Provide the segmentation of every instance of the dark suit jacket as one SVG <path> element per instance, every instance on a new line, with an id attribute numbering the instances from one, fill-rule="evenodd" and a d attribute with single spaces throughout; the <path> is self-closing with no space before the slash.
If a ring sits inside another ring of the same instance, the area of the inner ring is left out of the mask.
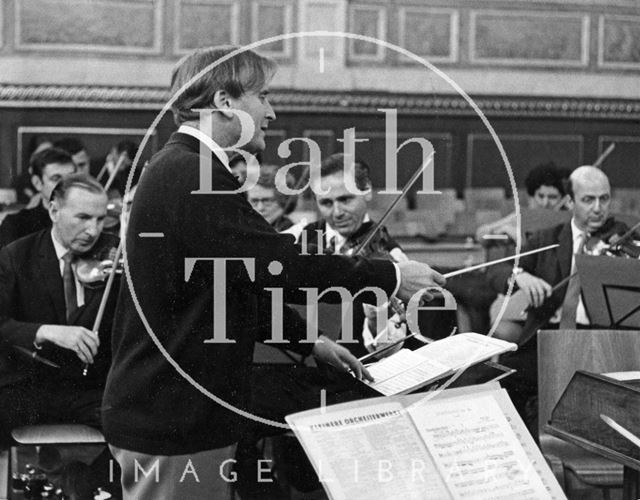
<path id="1" fill-rule="evenodd" d="M 14 214 L 7 215 L 0 225 L 0 248 L 1 248 L 22 237 L 46 228 L 51 228 L 51 220 L 48 211 L 39 203 L 36 207 L 29 209 L 24 209 Z"/>
<path id="2" fill-rule="evenodd" d="M 190 136 L 176 132 L 150 163 L 138 185 L 127 233 L 127 257 L 136 301 L 126 285 L 121 287 L 113 334 L 113 360 L 105 391 L 103 414 L 103 428 L 108 441 L 115 446 L 148 454 L 175 455 L 223 447 L 238 442 L 247 419 L 218 401 L 248 409 L 250 396 L 250 370 L 255 340 L 269 338 L 272 317 L 270 309 L 260 308 L 266 298 L 269 305 L 273 295 L 282 292 L 283 302 L 306 303 L 302 287 L 324 289 L 333 285 L 342 285 L 353 293 L 365 286 L 378 285 L 390 294 L 396 285 L 395 271 L 391 263 L 335 256 L 300 256 L 291 235 L 279 234 L 253 209 L 242 194 L 192 194 L 199 189 L 200 143 Z M 190 258 L 242 258 L 250 259 L 252 270 L 250 277 L 243 263 L 237 261 L 226 264 L 226 286 L 215 283 L 212 262 L 199 260 L 190 270 Z M 232 191 L 240 187 L 235 177 L 212 155 L 212 187 L 219 191 Z M 285 336 L 294 340 L 304 337 L 306 324 L 286 307 L 282 315 Z M 204 342 L 213 338 L 213 326 L 217 321 L 226 327 L 227 343 Z M 162 238 L 139 238 L 140 232 L 163 232 Z M 274 261 L 282 263 L 282 272 L 271 274 L 269 264 Z M 313 343 L 298 344 L 300 352 L 309 353 Z M 140 318 L 138 305 L 153 333 L 154 338 Z M 227 295 L 217 296 L 214 308 L 214 291 Z M 171 358 L 171 363 L 160 350 L 160 346 Z M 224 302 L 225 316 L 219 308 Z"/>
<path id="3" fill-rule="evenodd" d="M 46 343 L 38 354 L 60 365 L 60 370 L 35 362 L 17 351 L 13 346 L 20 346 L 32 351 L 36 332 L 42 324 L 75 325 L 92 329 L 104 287 L 103 282 L 91 287 L 85 287 L 85 305 L 77 310 L 67 323 L 65 309 L 63 283 L 51 236 L 51 229 L 45 229 L 13 242 L 0 251 L 0 388 L 28 377 L 36 377 L 46 381 L 61 380 L 76 380 L 85 387 L 103 386 L 110 361 L 110 333 L 115 303 L 115 292 L 108 304 L 100 332 L 101 344 L 98 355 L 88 372 L 88 377 L 82 377 L 83 365 L 74 352 Z M 95 246 L 113 242 L 113 238 L 103 234 Z"/>
<path id="4" fill-rule="evenodd" d="M 558 243 L 558 248 L 524 257 L 520 261 L 520 267 L 531 274 L 544 280 L 552 286 L 555 285 L 570 274 L 573 248 L 573 241 L 570 221 L 533 234 L 523 247 L 522 252 Z M 544 326 L 562 304 L 568 287 L 563 285 L 550 296 L 541 307 L 533 309 L 528 315 L 525 325 L 525 331 L 536 324 L 538 329 Z M 494 266 L 488 270 L 487 277 L 492 286 L 496 291 L 504 293 L 508 286 L 508 280 L 513 269 L 512 264 Z M 610 218 L 606 223 L 606 227 L 616 230 L 620 233 L 626 231 L 627 226 Z"/>

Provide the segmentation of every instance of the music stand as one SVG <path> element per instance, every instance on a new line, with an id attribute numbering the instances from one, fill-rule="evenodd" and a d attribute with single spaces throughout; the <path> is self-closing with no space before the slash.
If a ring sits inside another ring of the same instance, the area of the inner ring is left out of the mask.
<path id="1" fill-rule="evenodd" d="M 605 327 L 620 328 L 640 329 L 640 260 L 602 256 L 576 255 L 576 264 L 580 279 L 582 291 L 582 297 L 592 325 Z"/>

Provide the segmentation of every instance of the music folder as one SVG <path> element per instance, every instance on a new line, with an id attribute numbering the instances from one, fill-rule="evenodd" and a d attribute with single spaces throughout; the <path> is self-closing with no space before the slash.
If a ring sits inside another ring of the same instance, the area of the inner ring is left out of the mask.
<path id="1" fill-rule="evenodd" d="M 330 500 L 366 500 L 377 498 L 388 500 L 443 500 L 456 499 L 483 500 L 515 498 L 529 500 L 558 500 L 567 498 L 504 390 L 494 383 L 420 394 L 368 399 L 296 413 L 286 417 L 314 467 Z"/>
<path id="2" fill-rule="evenodd" d="M 583 301 L 592 325 L 597 326 L 616 328 L 627 328 L 640 329 L 640 260 L 625 258 L 602 256 L 576 255 L 576 265 L 580 279 Z"/>

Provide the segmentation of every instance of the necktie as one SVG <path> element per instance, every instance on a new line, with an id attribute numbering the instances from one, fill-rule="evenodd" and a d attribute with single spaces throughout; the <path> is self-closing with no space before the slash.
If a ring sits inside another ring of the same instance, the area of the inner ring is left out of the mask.
<path id="1" fill-rule="evenodd" d="M 67 252 L 62 258 L 64 263 L 63 274 L 64 293 L 66 310 L 66 318 L 68 320 L 78 307 L 77 301 L 75 279 L 74 273 L 72 267 L 72 263 L 74 256 L 71 252 Z"/>
<path id="2" fill-rule="evenodd" d="M 562 329 L 572 329 L 576 328 L 576 313 L 579 301 L 581 288 L 580 282 L 578 274 L 570 278 L 566 294 L 562 305 L 560 327 Z M 575 273 L 575 255 L 583 253 L 586 240 L 586 235 L 581 233 L 578 247 L 572 261 L 571 273 Z"/>

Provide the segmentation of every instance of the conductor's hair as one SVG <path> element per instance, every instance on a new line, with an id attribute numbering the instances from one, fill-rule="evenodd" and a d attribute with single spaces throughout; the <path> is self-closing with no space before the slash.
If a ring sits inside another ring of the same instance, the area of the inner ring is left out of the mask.
<path id="1" fill-rule="evenodd" d="M 275 74 L 277 67 L 275 61 L 249 50 L 244 51 L 217 64 L 215 62 L 240 48 L 235 46 L 220 46 L 200 49 L 186 56 L 179 61 L 172 72 L 171 93 L 174 97 L 183 86 L 189 86 L 179 94 L 172 106 L 175 124 L 179 125 L 185 122 L 199 119 L 199 113 L 192 109 L 214 108 L 213 102 L 216 91 L 225 90 L 232 98 L 238 98 L 248 92 L 260 90 Z M 193 78 L 208 67 L 212 67 L 197 79 Z"/>
<path id="2" fill-rule="evenodd" d="M 345 169 L 345 155 L 341 153 L 337 153 L 328 157 L 321 162 L 320 173 L 321 177 L 325 177 L 337 173 L 343 173 Z M 369 166 L 363 160 L 356 158 L 354 162 L 355 164 L 355 182 L 358 189 L 363 191 L 370 187 L 371 187 L 370 172 Z"/>
<path id="3" fill-rule="evenodd" d="M 33 154 L 30 159 L 29 166 L 29 171 L 31 175 L 34 175 L 42 179 L 43 172 L 46 166 L 52 164 L 70 164 L 75 167 L 71 155 L 65 150 L 55 147 L 51 147 Z"/>
<path id="4" fill-rule="evenodd" d="M 95 194 L 102 194 L 106 195 L 104 188 L 96 179 L 85 173 L 76 173 L 70 175 L 64 176 L 55 186 L 51 194 L 50 201 L 57 201 L 58 203 L 62 203 L 66 201 L 68 196 L 69 191 L 73 188 L 83 189 Z"/>

